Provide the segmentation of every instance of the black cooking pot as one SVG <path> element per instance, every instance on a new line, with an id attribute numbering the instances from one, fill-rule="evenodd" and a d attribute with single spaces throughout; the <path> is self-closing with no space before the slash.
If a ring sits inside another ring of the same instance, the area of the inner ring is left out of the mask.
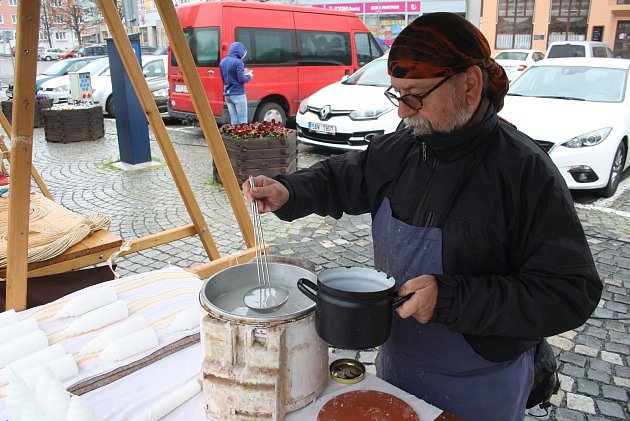
<path id="1" fill-rule="evenodd" d="M 382 272 L 370 268 L 349 267 L 341 267 L 322 271 L 318 274 L 317 285 L 308 279 L 298 279 L 297 288 L 316 303 L 315 327 L 319 336 L 331 346 L 346 349 L 363 349 L 376 347 L 386 341 L 390 333 L 393 309 L 411 297 L 412 293 L 404 297 L 397 297 L 395 290 L 395 279 Z"/>

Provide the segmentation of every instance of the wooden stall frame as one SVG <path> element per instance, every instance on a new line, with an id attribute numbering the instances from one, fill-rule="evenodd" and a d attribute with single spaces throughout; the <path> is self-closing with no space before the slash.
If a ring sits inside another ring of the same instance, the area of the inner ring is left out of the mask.
<path id="1" fill-rule="evenodd" d="M 191 219 L 193 224 L 167 230 L 130 241 L 130 247 L 119 255 L 124 255 L 198 234 L 210 261 L 188 269 L 204 278 L 224 268 L 250 260 L 254 255 L 253 226 L 199 76 L 173 4 L 170 0 L 156 0 L 155 2 L 192 99 L 203 132 L 245 242 L 246 249 L 222 258 L 218 250 L 188 181 L 143 74 L 113 0 L 97 0 L 128 75 Z M 28 246 L 28 211 L 30 203 L 30 175 L 36 173 L 32 165 L 33 115 L 35 80 L 40 9 L 40 3 L 23 1 L 18 3 L 18 12 L 15 74 L 20 75 L 14 85 L 14 112 L 12 116 L 10 161 L 11 167 L 9 209 L 8 247 L 6 272 L 7 288 L 6 296 L 7 308 L 21 310 L 26 307 L 27 275 L 35 274 L 40 275 L 77 269 L 103 261 L 113 254 L 113 250 L 61 261 L 50 267 L 43 266 L 30 273 L 27 260 Z"/>

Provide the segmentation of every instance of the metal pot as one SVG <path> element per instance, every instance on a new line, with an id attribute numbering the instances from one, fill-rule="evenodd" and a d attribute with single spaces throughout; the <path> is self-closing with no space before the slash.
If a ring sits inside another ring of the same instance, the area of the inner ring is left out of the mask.
<path id="1" fill-rule="evenodd" d="M 298 279 L 297 288 L 316 303 L 315 327 L 319 336 L 331 346 L 346 349 L 363 349 L 376 347 L 386 341 L 390 333 L 393 309 L 401 304 L 412 296 L 398 297 L 395 291 L 395 279 L 382 272 L 370 268 L 349 267 L 342 267 L 321 271 L 317 278 L 317 285 L 308 279 Z"/>
<path id="2" fill-rule="evenodd" d="M 270 282 L 289 289 L 289 299 L 283 306 L 269 313 L 257 313 L 246 307 L 242 298 L 244 293 L 258 284 L 256 263 L 250 263 L 228 267 L 207 279 L 200 291 L 200 302 L 207 312 L 201 320 L 201 339 L 204 345 L 203 378 L 202 385 L 207 418 L 229 421 L 241 421 L 245 416 L 249 419 L 282 420 L 286 413 L 303 407 L 315 400 L 325 388 L 328 378 L 328 348 L 315 331 L 315 304 L 296 289 L 296 280 L 300 278 L 316 280 L 316 275 L 312 272 L 297 266 L 279 263 L 269 263 Z"/>

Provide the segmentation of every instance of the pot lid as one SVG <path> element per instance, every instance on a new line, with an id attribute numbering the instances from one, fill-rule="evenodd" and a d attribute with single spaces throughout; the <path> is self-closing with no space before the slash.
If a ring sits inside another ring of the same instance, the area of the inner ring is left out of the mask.
<path id="1" fill-rule="evenodd" d="M 318 276 L 318 281 L 327 286 L 334 289 L 347 292 L 383 292 L 392 289 L 395 284 L 395 280 L 385 273 L 371 268 L 351 267 L 340 267 L 321 271 Z"/>
<path id="2" fill-rule="evenodd" d="M 312 272 L 300 267 L 288 264 L 268 262 L 269 274 L 271 284 L 282 286 L 289 291 L 289 297 L 286 303 L 277 309 L 266 313 L 257 312 L 247 307 L 243 300 L 246 293 L 258 285 L 257 267 L 255 263 L 249 263 L 232 266 L 216 273 L 205 281 L 200 292 L 200 301 L 203 307 L 210 313 L 216 313 L 224 317 L 246 321 L 274 321 L 285 320 L 299 317 L 315 310 L 315 303 L 297 289 L 297 279 L 304 278 L 316 282 L 317 276 Z"/>

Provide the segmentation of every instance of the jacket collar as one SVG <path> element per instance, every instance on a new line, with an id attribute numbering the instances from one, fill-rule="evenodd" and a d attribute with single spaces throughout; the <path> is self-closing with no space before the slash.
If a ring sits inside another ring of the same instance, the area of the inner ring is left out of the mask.
<path id="1" fill-rule="evenodd" d="M 488 140 L 488 135 L 495 129 L 498 124 L 498 118 L 495 110 L 492 104 L 489 104 L 485 113 L 481 119 L 480 123 L 472 127 L 466 127 L 454 132 L 446 134 L 437 134 L 415 137 L 416 141 L 426 143 L 427 147 L 441 159 L 449 161 L 454 160 L 469 154 L 478 148 L 481 143 Z"/>

